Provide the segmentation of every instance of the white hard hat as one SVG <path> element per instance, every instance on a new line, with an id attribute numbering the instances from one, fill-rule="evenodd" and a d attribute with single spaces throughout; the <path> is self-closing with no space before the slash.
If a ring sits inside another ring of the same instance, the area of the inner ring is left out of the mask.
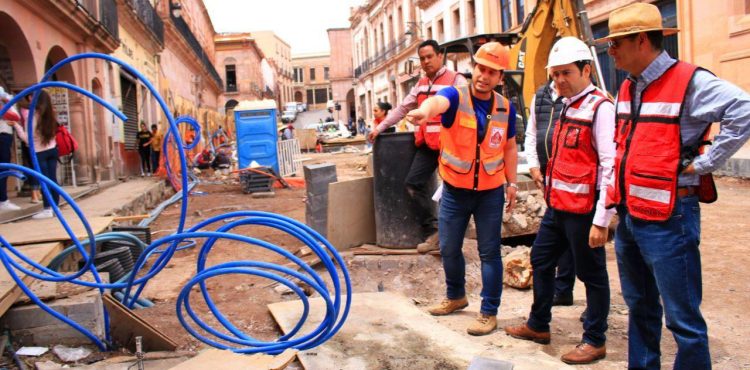
<path id="1" fill-rule="evenodd" d="M 589 61 L 593 60 L 589 47 L 582 41 L 577 38 L 568 36 L 560 39 L 553 45 L 548 60 L 547 68 L 564 65 L 585 60 Z"/>

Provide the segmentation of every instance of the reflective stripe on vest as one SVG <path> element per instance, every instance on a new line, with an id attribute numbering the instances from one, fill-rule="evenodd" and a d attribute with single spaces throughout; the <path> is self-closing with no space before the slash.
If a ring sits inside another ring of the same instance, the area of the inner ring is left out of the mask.
<path id="1" fill-rule="evenodd" d="M 678 171 L 681 145 L 681 137 L 679 119 L 687 89 L 698 67 L 684 62 L 677 62 L 661 76 L 646 87 L 639 100 L 641 104 L 635 111 L 631 111 L 632 98 L 630 94 L 632 80 L 626 80 L 619 89 L 617 109 L 617 126 L 615 136 L 617 147 L 614 169 L 615 173 L 614 182 L 608 187 L 606 204 L 608 208 L 624 204 L 632 217 L 647 221 L 665 221 L 671 216 L 677 196 Z"/>
<path id="2" fill-rule="evenodd" d="M 561 211 L 579 214 L 587 214 L 594 210 L 599 161 L 598 153 L 593 144 L 593 124 L 598 110 L 602 103 L 611 102 L 607 96 L 595 88 L 588 93 L 565 107 L 555 127 L 553 138 L 553 151 L 548 165 L 546 177 L 551 180 L 550 185 L 545 190 L 545 198 L 549 207 Z"/>
<path id="3" fill-rule="evenodd" d="M 435 95 L 439 91 L 444 88 L 451 86 L 455 83 L 458 73 L 445 68 L 445 72 L 437 76 L 432 83 L 427 76 L 421 77 L 417 84 L 417 103 L 420 107 L 422 102 L 428 98 Z M 441 119 L 441 115 L 429 118 L 425 124 L 419 126 L 415 131 L 415 145 L 418 147 L 426 144 L 431 150 L 439 150 L 439 145 L 440 131 L 442 124 Z"/>
<path id="4" fill-rule="evenodd" d="M 459 95 L 459 104 L 453 124 L 448 128 L 442 128 L 440 135 L 440 143 L 439 172 L 444 181 L 456 188 L 469 189 L 478 191 L 492 189 L 502 186 L 505 182 L 504 163 L 504 150 L 507 140 L 508 118 L 508 103 L 506 99 L 493 91 L 493 102 L 487 117 L 486 132 L 482 142 L 478 142 L 478 125 L 475 111 L 468 86 L 457 88 Z"/>

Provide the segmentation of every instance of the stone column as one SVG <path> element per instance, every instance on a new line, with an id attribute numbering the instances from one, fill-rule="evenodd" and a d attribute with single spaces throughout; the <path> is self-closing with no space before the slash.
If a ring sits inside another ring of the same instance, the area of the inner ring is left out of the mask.
<path id="1" fill-rule="evenodd" d="M 79 145 L 78 151 L 75 156 L 75 163 L 76 181 L 78 185 L 88 184 L 92 182 L 92 173 L 91 169 L 95 154 L 88 138 L 88 134 L 91 130 L 90 123 L 86 118 L 84 111 L 84 104 L 83 99 L 79 96 L 70 94 L 69 103 L 69 113 L 70 125 L 73 137 L 75 137 Z"/>

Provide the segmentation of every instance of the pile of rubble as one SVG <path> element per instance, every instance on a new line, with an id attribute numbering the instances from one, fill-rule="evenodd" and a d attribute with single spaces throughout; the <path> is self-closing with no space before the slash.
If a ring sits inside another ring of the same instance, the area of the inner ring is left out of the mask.
<path id="1" fill-rule="evenodd" d="M 515 207 L 511 213 L 504 213 L 503 218 L 502 237 L 533 234 L 537 232 L 546 209 L 546 204 L 543 197 L 543 193 L 538 190 L 532 190 L 530 191 L 519 191 L 517 195 L 517 202 Z"/>

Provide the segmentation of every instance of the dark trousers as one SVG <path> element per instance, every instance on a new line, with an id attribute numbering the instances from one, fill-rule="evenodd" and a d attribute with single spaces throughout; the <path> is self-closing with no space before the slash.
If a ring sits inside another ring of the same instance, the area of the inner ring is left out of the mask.
<path id="1" fill-rule="evenodd" d="M 55 183 L 57 183 L 56 175 L 58 155 L 58 148 L 53 148 L 51 149 L 36 153 L 40 168 L 41 174 L 53 181 Z M 59 193 L 53 189 L 48 187 L 53 201 L 57 206 L 59 203 Z M 50 208 L 51 206 L 46 196 L 43 196 L 43 204 L 44 208 Z"/>
<path id="2" fill-rule="evenodd" d="M 151 167 L 150 148 L 146 147 L 141 147 L 138 149 L 141 160 L 141 171 L 145 173 L 150 173 L 151 171 Z"/>
<path id="3" fill-rule="evenodd" d="M 583 326 L 584 330 L 583 341 L 598 347 L 604 345 L 606 340 L 607 320 L 610 303 L 610 293 L 604 248 L 589 248 L 588 237 L 594 215 L 593 211 L 585 215 L 580 215 L 563 212 L 548 208 L 545 214 L 531 252 L 531 260 L 533 271 L 533 283 L 534 301 L 527 324 L 532 330 L 548 332 L 551 319 L 551 310 L 555 287 L 555 268 L 560 257 L 566 251 L 570 250 L 574 260 L 577 276 L 586 286 L 587 313 Z"/>
<path id="4" fill-rule="evenodd" d="M 152 150 L 151 153 L 151 160 L 153 173 L 157 171 L 159 167 L 160 155 L 160 151 L 156 151 Z"/>
<path id="5" fill-rule="evenodd" d="M 481 294 L 482 300 L 480 313 L 495 316 L 499 308 L 502 291 L 503 267 L 500 254 L 502 217 L 504 201 L 504 190 L 502 186 L 495 189 L 480 191 L 476 191 L 454 188 L 446 184 L 443 189 L 439 212 L 439 244 L 445 275 L 447 292 L 446 296 L 450 299 L 457 299 L 465 296 L 465 260 L 462 250 L 465 233 L 470 218 L 473 214 L 476 226 L 478 250 L 481 263 L 482 289 Z"/>
<path id="6" fill-rule="evenodd" d="M 13 135 L 9 134 L 3 133 L 0 136 L 0 163 L 10 163 L 11 157 L 11 149 L 13 141 Z M 0 202 L 8 201 L 7 190 L 7 177 L 3 177 L 5 178 L 0 178 Z M 1 172 L 6 170 L 0 170 Z"/>
<path id="7" fill-rule="evenodd" d="M 561 296 L 572 295 L 576 277 L 575 270 L 575 265 L 573 256 L 569 249 L 560 256 L 557 265 L 557 274 L 555 278 L 555 296 Z"/>
<path id="8" fill-rule="evenodd" d="M 425 145 L 418 147 L 405 181 L 405 185 L 408 193 L 413 200 L 418 204 L 418 213 L 423 229 L 423 233 L 425 237 L 435 232 L 437 225 L 437 220 L 432 199 L 432 194 L 428 193 L 429 187 L 429 183 L 438 165 L 439 151 L 432 150 Z"/>
<path id="9" fill-rule="evenodd" d="M 702 296 L 702 283 L 700 249 L 700 209 L 697 195 L 676 199 L 672 216 L 665 222 L 650 222 L 634 219 L 624 207 L 618 207 L 619 223 L 615 237 L 615 247 L 623 297 L 629 308 L 628 347 L 628 367 L 634 369 L 660 369 L 660 343 L 662 328 L 662 317 L 666 318 L 666 326 L 672 333 L 677 345 L 677 351 L 674 361 L 674 369 L 711 369 L 711 363 L 707 325 L 700 311 Z"/>

